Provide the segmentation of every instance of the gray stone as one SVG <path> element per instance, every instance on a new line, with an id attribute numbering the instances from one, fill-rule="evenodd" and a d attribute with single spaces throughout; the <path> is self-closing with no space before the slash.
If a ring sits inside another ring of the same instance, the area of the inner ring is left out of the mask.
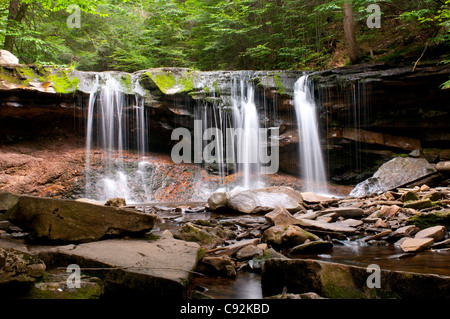
<path id="1" fill-rule="evenodd" d="M 349 196 L 358 197 L 371 194 L 384 192 L 401 186 L 418 179 L 429 175 L 438 171 L 424 158 L 413 158 L 409 157 L 405 158 L 397 157 L 382 165 L 372 177 L 360 183 L 350 192 Z"/>
<path id="2" fill-rule="evenodd" d="M 289 187 L 283 187 L 268 187 L 259 189 L 240 191 L 234 191 L 227 193 L 227 207 L 231 209 L 239 212 L 248 214 L 262 212 L 270 212 L 279 206 L 283 207 L 289 211 L 294 212 L 299 210 L 303 201 L 301 194 Z"/>
<path id="3" fill-rule="evenodd" d="M 227 196 L 225 192 L 214 192 L 208 199 L 208 205 L 211 210 L 216 210 L 220 208 L 226 207 L 227 203 Z"/>
<path id="4" fill-rule="evenodd" d="M 71 264 L 77 264 L 82 268 L 96 268 L 98 273 L 105 280 L 105 295 L 109 291 L 125 291 L 143 297 L 156 297 L 183 298 L 187 296 L 187 289 L 189 281 L 201 255 L 200 246 L 196 243 L 169 238 L 162 238 L 154 240 L 143 240 L 133 239 L 129 240 L 119 239 L 112 239 L 74 245 L 59 246 L 47 249 L 41 249 L 38 256 L 50 267 L 66 267 Z"/>

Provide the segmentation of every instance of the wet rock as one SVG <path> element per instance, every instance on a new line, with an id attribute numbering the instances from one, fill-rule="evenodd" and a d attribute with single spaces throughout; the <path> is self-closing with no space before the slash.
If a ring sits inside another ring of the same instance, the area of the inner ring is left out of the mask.
<path id="1" fill-rule="evenodd" d="M 99 206 L 81 202 L 66 200 L 31 197 L 27 196 L 19 196 L 18 205 L 18 209 L 5 215 L 6 218 L 26 231 L 30 233 L 30 238 L 35 239 L 53 241 L 84 242 L 94 241 L 109 237 L 119 237 L 124 235 L 137 234 L 143 234 L 153 228 L 157 216 L 113 207 Z"/>
<path id="2" fill-rule="evenodd" d="M 244 247 L 250 245 L 256 245 L 260 243 L 260 239 L 258 238 L 254 238 L 256 239 L 249 239 L 237 241 L 237 242 L 228 246 L 225 246 L 219 247 L 215 249 L 207 251 L 209 253 L 213 253 L 217 255 L 226 255 L 231 256 Z"/>
<path id="3" fill-rule="evenodd" d="M 263 253 L 263 250 L 259 248 L 256 246 L 251 245 L 247 245 L 239 250 L 236 254 L 236 258 L 239 260 L 241 260 L 250 259 L 259 255 Z"/>
<path id="4" fill-rule="evenodd" d="M 262 212 L 269 212 L 280 206 L 291 212 L 298 211 L 301 207 L 303 200 L 300 192 L 296 191 L 289 187 L 280 186 L 278 187 L 268 187 L 259 189 L 240 191 L 234 191 L 227 193 L 227 207 L 235 211 L 248 214 Z"/>
<path id="5" fill-rule="evenodd" d="M 235 267 L 234 263 L 229 256 L 206 256 L 201 259 L 199 264 L 196 269 L 196 271 L 202 273 L 210 275 L 220 276 L 227 277 L 235 277 L 236 275 Z"/>
<path id="6" fill-rule="evenodd" d="M 450 277 L 399 271 L 392 271 L 381 269 L 380 276 L 380 288 L 370 288 L 367 284 L 369 274 L 367 268 L 315 260 L 301 259 L 290 259 L 286 260 L 276 259 L 266 260 L 262 273 L 261 284 L 264 295 L 271 295 L 281 292 L 285 286 L 290 293 L 313 292 L 327 298 L 345 299 L 374 298 L 423 299 L 440 299 L 444 296 L 450 296 Z"/>
<path id="7" fill-rule="evenodd" d="M 294 224 L 299 221 L 290 213 L 284 208 L 282 207 L 276 207 L 273 211 L 265 215 L 266 220 L 271 224 L 276 226 L 279 225 L 287 225 Z"/>
<path id="8" fill-rule="evenodd" d="M 422 209 L 433 207 L 434 205 L 430 199 L 428 198 L 426 199 L 414 201 L 405 202 L 403 205 L 404 208 L 410 208 L 419 210 Z"/>
<path id="9" fill-rule="evenodd" d="M 401 186 L 437 172 L 435 168 L 424 158 L 413 158 L 409 157 L 407 158 L 397 157 L 382 165 L 372 177 L 360 183 L 350 192 L 349 196 L 358 197 L 375 193 L 381 193 Z"/>
<path id="10" fill-rule="evenodd" d="M 379 239 L 388 235 L 393 231 L 391 230 L 386 230 L 377 234 L 364 238 L 364 241 L 367 242 L 374 240 L 375 240 Z"/>
<path id="11" fill-rule="evenodd" d="M 361 220 L 359 220 L 348 218 L 350 219 L 346 219 L 340 223 L 350 227 L 357 227 L 362 225 L 365 223 Z"/>
<path id="12" fill-rule="evenodd" d="M 440 242 L 436 242 L 431 248 L 436 249 L 446 248 L 450 247 L 450 238 Z"/>
<path id="13" fill-rule="evenodd" d="M 434 244 L 434 240 L 431 238 L 419 238 L 421 239 L 413 238 L 408 238 L 402 242 L 400 246 L 403 251 L 406 252 L 418 252 L 429 248 Z"/>
<path id="14" fill-rule="evenodd" d="M 235 234 L 232 232 L 224 229 L 220 227 L 210 227 L 206 226 L 196 225 L 190 222 L 186 222 L 174 235 L 174 238 L 180 239 L 182 240 L 196 242 L 204 246 L 213 247 L 224 242 L 227 239 L 229 239 Z"/>
<path id="15" fill-rule="evenodd" d="M 258 256 L 253 258 L 249 263 L 250 266 L 254 271 L 259 272 L 263 269 L 264 263 L 268 260 L 275 258 L 280 259 L 290 259 L 272 248 L 264 249 L 263 253 Z"/>
<path id="16" fill-rule="evenodd" d="M 261 240 L 274 247 L 280 247 L 289 248 L 303 243 L 307 240 L 315 241 L 320 239 L 319 237 L 306 231 L 299 227 L 294 225 L 283 226 L 273 226 L 266 230 L 264 232 Z"/>
<path id="17" fill-rule="evenodd" d="M 442 226 L 450 227 L 450 210 L 442 210 L 440 211 L 422 213 L 415 215 L 411 217 L 406 221 L 407 225 L 415 225 L 420 228 L 423 229 L 434 226 Z"/>
<path id="18" fill-rule="evenodd" d="M 433 227 L 427 228 L 418 232 L 415 236 L 414 238 L 418 239 L 425 238 L 433 238 L 435 242 L 437 242 L 441 240 L 447 235 L 447 231 L 445 227 L 443 226 L 435 226 Z"/>
<path id="19" fill-rule="evenodd" d="M 348 218 L 359 218 L 363 216 L 365 211 L 360 208 L 354 207 L 332 207 L 334 208 L 329 208 L 321 211 L 319 215 L 322 215 L 330 213 L 334 213 L 341 217 Z"/>
<path id="20" fill-rule="evenodd" d="M 294 247 L 289 250 L 289 255 L 313 254 L 319 254 L 324 253 L 332 249 L 334 247 L 333 246 L 332 242 L 328 241 L 322 241 L 318 240 L 320 241 L 315 241 L 302 244 Z"/>
<path id="21" fill-rule="evenodd" d="M 419 228 L 414 225 L 410 225 L 408 226 L 404 226 L 397 229 L 389 235 L 393 238 L 398 237 L 411 236 L 418 232 L 419 230 Z"/>
<path id="22" fill-rule="evenodd" d="M 9 248 L 0 248 L 0 296 L 7 296 L 11 297 L 17 294 L 22 294 L 26 292 L 31 288 L 33 283 L 44 276 L 46 268 L 44 262 L 36 257 L 21 251 Z"/>
<path id="23" fill-rule="evenodd" d="M 219 209 L 220 208 L 226 207 L 227 203 L 227 196 L 225 192 L 214 192 L 208 199 L 208 205 L 210 209 L 214 211 Z"/>

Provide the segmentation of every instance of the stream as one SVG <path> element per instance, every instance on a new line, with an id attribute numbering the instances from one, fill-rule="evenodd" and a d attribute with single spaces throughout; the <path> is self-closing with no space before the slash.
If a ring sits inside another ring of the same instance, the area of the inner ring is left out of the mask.
<path id="1" fill-rule="evenodd" d="M 450 252 L 441 250 L 428 250 L 415 254 L 404 254 L 402 250 L 392 244 L 385 246 L 369 245 L 359 240 L 351 241 L 347 240 L 334 243 L 334 248 L 325 254 L 296 256 L 296 258 L 314 259 L 323 261 L 339 263 L 362 267 L 366 267 L 371 264 L 377 264 L 383 270 L 389 270 L 450 276 Z M 245 270 L 240 270 L 235 278 L 209 277 L 194 276 L 191 282 L 191 288 L 199 290 L 212 297 L 220 299 L 259 299 L 264 298 L 261 285 L 261 274 Z M 195 213 L 175 213 L 166 211 L 158 213 L 160 219 L 155 227 L 155 231 L 162 231 L 166 229 L 173 231 L 183 223 L 200 219 L 205 220 L 235 218 L 242 218 L 246 220 L 262 218 L 259 216 L 246 216 L 231 214 L 219 214 L 207 212 Z"/>

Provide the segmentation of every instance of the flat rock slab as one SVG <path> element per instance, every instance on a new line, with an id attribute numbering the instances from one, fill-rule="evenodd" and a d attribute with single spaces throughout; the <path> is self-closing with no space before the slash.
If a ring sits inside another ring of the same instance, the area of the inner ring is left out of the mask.
<path id="1" fill-rule="evenodd" d="M 402 242 L 400 246 L 403 251 L 408 252 L 416 252 L 424 250 L 431 247 L 434 243 L 434 242 L 433 238 L 408 238 Z"/>
<path id="2" fill-rule="evenodd" d="M 345 224 L 340 222 L 328 223 L 321 221 L 305 219 L 297 218 L 299 222 L 298 223 L 300 226 L 312 229 L 314 229 L 326 231 L 339 232 L 347 234 L 354 233 L 358 230 Z"/>
<path id="3" fill-rule="evenodd" d="M 39 251 L 39 256 L 46 264 L 55 267 L 66 267 L 71 264 L 77 264 L 82 268 L 100 268 L 105 274 L 105 294 L 109 288 L 112 293 L 118 293 L 122 295 L 134 295 L 149 297 L 168 297 L 185 298 L 187 293 L 187 286 L 192 274 L 196 267 L 200 253 L 200 246 L 196 243 L 165 237 L 155 240 L 135 240 L 114 239 L 75 245 L 59 246 Z M 113 268 L 108 271 L 104 268 Z"/>
<path id="4" fill-rule="evenodd" d="M 364 215 L 364 211 L 360 208 L 354 207 L 332 207 L 334 208 L 329 208 L 321 211 L 319 215 L 326 215 L 324 214 L 334 213 L 341 217 L 348 218 L 359 218 L 363 216 Z"/>

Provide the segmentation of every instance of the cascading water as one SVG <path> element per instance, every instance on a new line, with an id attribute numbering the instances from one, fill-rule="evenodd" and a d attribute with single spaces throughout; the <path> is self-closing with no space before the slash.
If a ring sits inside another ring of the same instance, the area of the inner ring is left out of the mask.
<path id="1" fill-rule="evenodd" d="M 140 86 L 137 79 L 132 78 L 132 94 L 126 91 L 115 74 L 109 72 L 95 75 L 95 89 L 90 92 L 87 114 L 86 159 L 86 197 L 103 200 L 115 197 L 121 197 L 129 201 L 135 201 L 130 183 L 129 173 L 130 169 L 124 161 L 124 152 L 132 147 L 136 149 L 137 153 L 141 156 L 145 155 L 147 138 L 146 131 L 146 115 L 144 105 L 144 91 Z M 100 150 L 103 158 L 101 175 L 93 173 L 91 166 L 91 154 L 94 149 Z M 140 164 L 135 175 L 145 177 L 145 165 Z M 145 197 L 149 196 L 145 191 Z"/>
<path id="2" fill-rule="evenodd" d="M 305 190 L 312 192 L 326 194 L 328 193 L 327 185 L 327 181 L 321 148 L 318 130 L 318 124 L 316 112 L 316 105 L 314 100 L 312 83 L 309 79 L 308 75 L 302 75 L 295 84 L 294 89 L 294 101 L 299 133 L 299 143 L 300 161 L 302 169 L 302 175 L 305 185 Z"/>

